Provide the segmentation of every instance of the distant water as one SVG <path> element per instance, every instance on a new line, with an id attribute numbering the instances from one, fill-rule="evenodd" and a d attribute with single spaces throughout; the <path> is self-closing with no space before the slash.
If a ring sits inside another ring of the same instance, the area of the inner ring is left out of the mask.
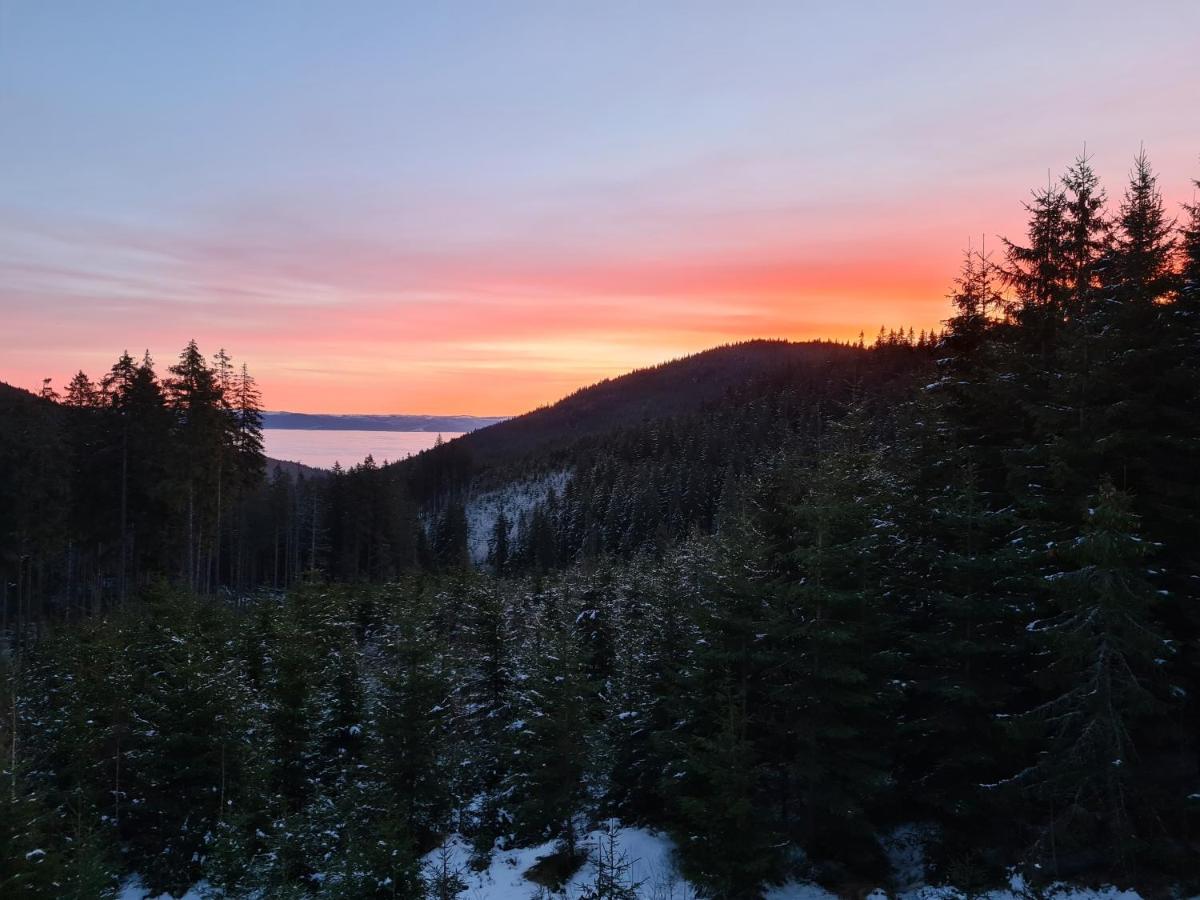
<path id="1" fill-rule="evenodd" d="M 320 468 L 331 468 L 336 461 L 346 468 L 362 462 L 369 453 L 377 463 L 381 464 L 385 459 L 394 462 L 433 446 L 439 434 L 432 432 L 402 432 L 351 430 L 264 429 L 265 454 L 274 459 L 293 461 Z M 441 435 L 444 441 L 460 436 L 460 432 L 446 432 Z"/>

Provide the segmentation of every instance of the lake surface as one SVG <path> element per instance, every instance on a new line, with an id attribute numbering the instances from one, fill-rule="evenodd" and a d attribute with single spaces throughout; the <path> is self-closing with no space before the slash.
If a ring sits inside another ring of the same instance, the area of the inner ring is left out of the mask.
<path id="1" fill-rule="evenodd" d="M 433 446 L 439 434 L 433 432 L 404 432 L 348 430 L 265 429 L 263 435 L 266 455 L 274 459 L 293 461 L 320 468 L 331 468 L 336 461 L 346 468 L 361 462 L 369 453 L 379 465 L 385 460 L 397 461 Z M 462 434 L 455 432 L 441 433 L 443 440 L 449 440 Z"/>

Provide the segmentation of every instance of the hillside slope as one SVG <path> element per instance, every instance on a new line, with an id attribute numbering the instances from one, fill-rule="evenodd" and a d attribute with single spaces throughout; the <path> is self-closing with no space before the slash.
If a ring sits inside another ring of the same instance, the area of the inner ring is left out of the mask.
<path id="1" fill-rule="evenodd" d="M 567 446 L 581 438 L 654 420 L 690 413 L 751 382 L 770 378 L 793 368 L 811 368 L 852 362 L 863 355 L 859 348 L 827 342 L 791 342 L 780 340 L 758 340 L 722 346 L 633 372 L 586 387 L 553 404 L 465 435 L 452 443 L 479 463 L 490 464 L 506 461 L 536 451 Z"/>
<path id="2" fill-rule="evenodd" d="M 810 448 L 828 420 L 839 417 L 857 396 L 885 406 L 928 358 L 927 348 L 904 344 L 867 349 L 842 344 L 757 341 L 722 347 L 601 382 L 548 407 L 462 437 L 396 465 L 423 514 L 434 555 L 447 566 L 464 557 L 480 565 L 502 544 L 507 567 L 550 569 L 587 557 L 608 554 L 622 556 L 666 545 L 694 531 L 710 533 L 743 502 L 759 473 L 772 467 L 780 454 Z"/>

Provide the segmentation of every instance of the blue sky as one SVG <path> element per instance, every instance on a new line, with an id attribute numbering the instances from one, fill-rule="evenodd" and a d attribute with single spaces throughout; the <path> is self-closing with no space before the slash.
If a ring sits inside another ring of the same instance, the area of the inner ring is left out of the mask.
<path id="1" fill-rule="evenodd" d="M 22 334 L 0 343 L 0 378 L 20 383 L 105 367 L 126 345 L 168 356 L 194 335 L 211 351 L 223 343 L 258 370 L 271 405 L 313 410 L 513 413 L 614 371 L 748 335 L 837 338 L 886 324 L 936 324 L 961 246 L 973 235 L 1017 232 L 1028 188 L 1063 169 L 1086 142 L 1112 194 L 1144 140 L 1172 201 L 1186 198 L 1200 169 L 1200 3 L 909 4 L 897 3 L 77 3 L 0 1 L 0 309 Z"/>

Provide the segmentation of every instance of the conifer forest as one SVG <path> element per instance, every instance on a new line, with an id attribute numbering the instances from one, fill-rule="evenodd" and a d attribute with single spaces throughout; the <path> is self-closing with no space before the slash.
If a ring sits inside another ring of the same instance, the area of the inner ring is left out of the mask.
<path id="1" fill-rule="evenodd" d="M 399 461 L 367 460 L 328 471 L 267 460 L 254 366 L 191 341 L 176 358 L 121 353 L 108 370 L 45 383 L 41 393 L 0 386 L 0 898 L 116 898 L 134 875 L 148 895 L 284 898 L 477 898 L 471 878 L 501 852 L 543 846 L 525 880 L 527 897 L 753 900 L 798 883 L 847 897 L 900 891 L 892 848 L 900 835 L 921 846 L 925 882 L 972 898 L 1019 883 L 1030 898 L 1057 884 L 1122 887 L 1152 898 L 1200 893 L 1200 205 L 1167 205 L 1145 152 L 1109 194 L 1084 155 L 1028 198 L 1026 233 L 968 247 L 949 289 L 953 312 L 938 331 L 915 333 L 902 322 L 856 342 L 740 342 L 630 374 Z M 668 840 L 678 880 L 649 884 L 616 843 L 618 823 Z"/>

